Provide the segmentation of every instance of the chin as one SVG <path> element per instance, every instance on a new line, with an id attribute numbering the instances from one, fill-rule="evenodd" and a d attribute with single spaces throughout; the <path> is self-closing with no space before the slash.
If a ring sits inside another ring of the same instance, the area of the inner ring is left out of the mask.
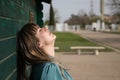
<path id="1" fill-rule="evenodd" d="M 56 39 L 56 35 L 54 35 L 54 41 Z"/>

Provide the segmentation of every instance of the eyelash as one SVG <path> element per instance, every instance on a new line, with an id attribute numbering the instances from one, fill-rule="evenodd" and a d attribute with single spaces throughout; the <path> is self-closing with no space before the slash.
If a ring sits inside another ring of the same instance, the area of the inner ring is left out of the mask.
<path id="1" fill-rule="evenodd" d="M 41 29 L 38 31 L 41 32 L 43 30 Z"/>

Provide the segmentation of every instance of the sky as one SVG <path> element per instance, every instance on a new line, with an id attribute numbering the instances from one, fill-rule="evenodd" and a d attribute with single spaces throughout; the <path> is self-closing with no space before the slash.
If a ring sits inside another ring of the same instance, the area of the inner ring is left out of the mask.
<path id="1" fill-rule="evenodd" d="M 52 2 L 54 9 L 56 9 L 58 12 L 59 17 L 60 15 L 60 22 L 64 22 L 66 20 L 70 18 L 71 14 L 77 14 L 81 11 L 83 11 L 87 13 L 87 15 L 90 11 L 91 9 L 91 2 L 90 4 L 91 0 L 52 0 Z M 95 14 L 100 15 L 100 0 L 93 0 L 93 10 Z M 43 3 L 44 8 L 43 9 L 44 16 L 43 19 L 44 20 L 48 19 L 49 15 L 49 11 L 50 5 L 46 3 Z M 110 12 L 108 8 L 107 6 L 107 9 L 105 5 L 105 14 L 108 14 Z M 108 0 L 104 0 L 106 1 Z"/>

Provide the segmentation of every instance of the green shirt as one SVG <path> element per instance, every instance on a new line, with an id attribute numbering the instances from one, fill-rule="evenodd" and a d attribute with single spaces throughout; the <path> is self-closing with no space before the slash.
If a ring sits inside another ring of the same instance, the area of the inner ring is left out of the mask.
<path id="1" fill-rule="evenodd" d="M 45 62 L 47 63 L 38 64 L 34 64 L 32 67 L 30 78 L 30 80 L 74 80 L 72 78 L 66 70 L 64 68 L 64 72 L 63 70 L 65 76 L 66 76 L 67 79 L 63 78 L 63 77 L 60 70 L 59 66 L 57 64 L 50 62 Z"/>

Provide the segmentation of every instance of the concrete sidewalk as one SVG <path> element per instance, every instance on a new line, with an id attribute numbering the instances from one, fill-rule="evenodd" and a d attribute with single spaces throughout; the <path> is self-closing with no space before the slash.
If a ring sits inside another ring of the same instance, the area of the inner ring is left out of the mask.
<path id="1" fill-rule="evenodd" d="M 61 61 L 65 66 L 68 70 L 74 79 L 75 80 L 120 80 L 120 55 L 116 53 L 112 53 L 114 52 L 110 53 L 100 53 L 100 55 L 99 56 L 91 55 L 84 55 L 68 54 L 58 54 L 56 55 L 57 59 Z"/>

